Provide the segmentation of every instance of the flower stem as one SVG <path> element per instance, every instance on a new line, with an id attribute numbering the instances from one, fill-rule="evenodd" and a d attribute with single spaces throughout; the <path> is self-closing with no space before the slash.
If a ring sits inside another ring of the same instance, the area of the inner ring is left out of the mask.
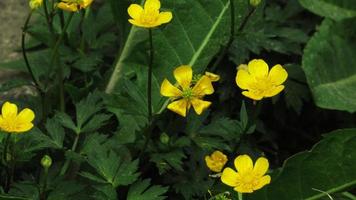
<path id="1" fill-rule="evenodd" d="M 51 34 L 53 35 L 54 33 L 52 22 L 51 16 L 49 14 L 48 10 L 47 1 L 45 1 L 47 0 L 43 1 L 43 6 L 46 19 L 47 25 Z"/>
<path id="2" fill-rule="evenodd" d="M 243 197 L 242 193 L 239 192 L 238 195 L 238 200 L 243 200 Z"/>
<path id="3" fill-rule="evenodd" d="M 50 62 L 50 66 L 53 70 L 53 66 L 57 56 L 58 56 L 58 50 L 61 43 L 63 39 L 66 34 L 66 31 L 73 17 L 74 13 L 71 13 L 67 20 L 65 25 L 64 26 L 61 34 L 57 40 L 53 48 L 51 57 Z M 58 65 L 58 78 L 60 90 L 59 88 L 59 95 L 60 109 L 63 113 L 65 110 L 65 102 L 64 95 L 63 70 L 60 65 L 59 67 Z M 52 69 L 51 72 L 48 74 L 52 74 Z"/>
<path id="4" fill-rule="evenodd" d="M 148 109 L 148 123 L 150 124 L 152 120 L 152 75 L 153 61 L 154 51 L 153 42 L 153 38 L 152 29 L 149 29 L 149 43 L 150 47 L 149 60 L 148 70 L 147 91 L 147 95 L 148 101 L 147 99 Z"/>
<path id="5" fill-rule="evenodd" d="M 11 137 L 11 133 L 6 133 L 8 134 L 5 141 L 3 153 L 3 160 L 6 170 L 6 175 L 5 186 L 4 188 L 5 192 L 8 192 L 10 186 L 11 178 L 12 180 L 11 175 L 11 174 L 8 161 L 8 155 L 7 157 L 8 151 L 8 149 Z"/>
<path id="6" fill-rule="evenodd" d="M 45 200 L 46 198 L 47 183 L 48 175 L 48 168 L 44 168 L 44 173 L 42 186 L 41 190 L 40 199 L 43 200 L 41 199 Z"/>
<path id="7" fill-rule="evenodd" d="M 60 174 L 62 177 L 65 174 L 69 166 L 71 160 L 69 159 L 67 159 L 61 169 Z M 77 134 L 74 141 L 72 146 L 71 151 L 75 152 L 78 144 L 80 134 Z"/>

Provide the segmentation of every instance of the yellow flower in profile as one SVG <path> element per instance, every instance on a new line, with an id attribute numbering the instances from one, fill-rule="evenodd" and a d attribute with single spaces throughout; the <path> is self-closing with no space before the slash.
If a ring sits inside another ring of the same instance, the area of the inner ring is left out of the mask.
<path id="1" fill-rule="evenodd" d="M 30 109 L 26 108 L 24 109 L 19 113 L 18 114 L 18 109 L 16 105 L 9 102 L 5 102 L 2 107 L 0 118 L 0 129 L 3 131 L 10 133 L 20 133 L 28 131 L 33 127 L 33 125 L 32 121 L 34 120 L 35 116 L 34 112 Z"/>
<path id="2" fill-rule="evenodd" d="M 84 9 L 90 6 L 93 1 L 94 0 L 61 0 L 61 2 L 57 4 L 57 7 L 63 10 L 71 12 L 75 12 L 81 9 Z"/>
<path id="3" fill-rule="evenodd" d="M 252 159 L 247 155 L 239 155 L 234 161 L 235 168 L 238 170 L 236 171 L 230 168 L 225 168 L 223 172 L 222 171 L 221 181 L 225 184 L 234 188 L 234 190 L 240 193 L 251 193 L 256 190 L 260 189 L 264 186 L 270 183 L 271 179 L 270 175 L 265 175 L 269 167 L 269 163 L 267 159 L 262 157 L 258 158 L 254 166 Z"/>
<path id="4" fill-rule="evenodd" d="M 172 16 L 173 17 L 171 12 L 160 12 L 159 10 L 161 6 L 161 4 L 159 0 L 146 0 L 146 1 L 143 8 L 141 5 L 135 4 L 131 4 L 128 8 L 128 12 L 129 16 L 133 19 L 129 19 L 130 23 L 139 27 L 147 28 L 151 28 L 159 26 L 163 24 L 168 23 L 172 20 Z"/>
<path id="5" fill-rule="evenodd" d="M 177 87 L 173 85 L 166 79 L 162 83 L 160 91 L 161 95 L 166 97 L 170 97 L 173 102 L 168 105 L 167 108 L 172 111 L 184 117 L 185 117 L 191 106 L 193 106 L 195 112 L 199 115 L 206 109 L 211 105 L 211 102 L 202 100 L 205 95 L 209 95 L 213 93 L 214 89 L 212 85 L 212 82 L 208 76 L 202 75 L 196 83 L 192 81 L 193 75 L 192 67 L 185 65 L 179 67 L 174 70 L 174 77 L 178 83 Z"/>
<path id="6" fill-rule="evenodd" d="M 221 171 L 228 160 L 226 155 L 224 154 L 220 151 L 214 151 L 210 156 L 206 156 L 205 159 L 206 164 L 209 169 L 214 172 L 221 172 Z"/>
<path id="7" fill-rule="evenodd" d="M 34 10 L 40 7 L 41 5 L 42 7 L 43 1 L 44 0 L 30 0 L 29 5 L 32 10 Z"/>
<path id="8" fill-rule="evenodd" d="M 267 97 L 272 97 L 280 93 L 284 88 L 282 84 L 287 80 L 288 74 L 284 68 L 280 65 L 275 65 L 269 72 L 269 67 L 265 61 L 261 59 L 254 59 L 248 63 L 247 68 L 246 65 L 241 65 L 238 69 L 236 77 L 236 82 L 239 87 L 244 90 L 246 90 L 241 93 L 245 96 L 254 100 L 260 100 Z"/>

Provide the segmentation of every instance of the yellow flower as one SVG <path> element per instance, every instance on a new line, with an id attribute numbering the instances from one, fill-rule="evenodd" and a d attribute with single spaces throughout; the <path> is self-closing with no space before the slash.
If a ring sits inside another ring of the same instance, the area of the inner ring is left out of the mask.
<path id="1" fill-rule="evenodd" d="M 209 72 L 205 72 L 205 75 L 209 77 L 209 78 L 212 82 L 216 82 L 220 80 L 220 76 L 216 74 Z"/>
<path id="2" fill-rule="evenodd" d="M 11 133 L 20 133 L 28 131 L 33 127 L 33 125 L 32 121 L 34 120 L 35 116 L 34 112 L 30 109 L 27 108 L 23 109 L 18 115 L 18 109 L 16 105 L 8 102 L 5 102 L 2 107 L 0 118 L 0 129 L 3 131 Z"/>
<path id="3" fill-rule="evenodd" d="M 251 193 L 256 190 L 260 189 L 271 181 L 271 177 L 269 175 L 265 175 L 269 167 L 269 163 L 267 159 L 262 157 L 258 158 L 254 166 L 252 159 L 247 155 L 239 155 L 234 161 L 235 168 L 238 170 L 236 171 L 230 168 L 225 168 L 222 174 L 221 179 L 223 183 L 229 186 L 234 187 L 234 190 L 240 193 Z"/>
<path id="4" fill-rule="evenodd" d="M 161 6 L 161 4 L 159 0 L 146 0 L 144 7 L 141 6 L 137 4 L 131 4 L 128 8 L 128 13 L 132 19 L 129 19 L 129 22 L 134 25 L 141 27 L 147 28 L 151 28 L 159 26 L 163 24 L 168 23 L 172 20 L 172 16 L 173 17 L 171 12 L 160 12 L 159 10 Z"/>
<path id="5" fill-rule="evenodd" d="M 42 7 L 43 0 L 30 0 L 29 5 L 32 10 L 34 10 L 40 7 L 41 5 Z"/>
<path id="6" fill-rule="evenodd" d="M 81 9 L 84 9 L 91 5 L 91 3 L 94 1 L 92 0 L 61 0 L 61 2 L 57 4 L 57 7 L 63 10 L 71 12 L 75 12 Z"/>
<path id="7" fill-rule="evenodd" d="M 208 168 L 212 171 L 217 172 L 221 172 L 221 171 L 228 160 L 226 155 L 219 151 L 214 151 L 210 156 L 206 156 L 205 159 L 206 164 Z"/>
<path id="8" fill-rule="evenodd" d="M 172 111 L 184 117 L 185 117 L 191 106 L 193 106 L 195 112 L 199 115 L 212 104 L 210 103 L 212 102 L 200 100 L 206 95 L 209 95 L 213 93 L 214 89 L 212 85 L 212 82 L 209 77 L 205 75 L 201 76 L 199 80 L 194 84 L 192 81 L 193 76 L 192 67 L 185 65 L 179 67 L 174 70 L 174 77 L 178 83 L 177 87 L 173 85 L 166 79 L 162 83 L 160 92 L 163 96 L 172 98 L 173 102 L 168 105 L 167 108 Z"/>
<path id="9" fill-rule="evenodd" d="M 239 65 L 242 67 L 238 67 L 236 78 L 236 83 L 241 89 L 246 90 L 242 92 L 243 95 L 254 100 L 261 100 L 262 98 L 271 97 L 276 95 L 281 92 L 285 88 L 282 84 L 287 80 L 288 74 L 284 68 L 280 65 L 275 65 L 269 72 L 269 67 L 265 61 L 261 59 L 254 59 L 248 63 L 247 67 L 244 65 Z"/>

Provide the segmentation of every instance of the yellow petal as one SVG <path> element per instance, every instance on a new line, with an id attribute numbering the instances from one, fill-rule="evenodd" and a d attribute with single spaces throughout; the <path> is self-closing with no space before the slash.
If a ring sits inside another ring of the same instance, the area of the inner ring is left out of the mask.
<path id="1" fill-rule="evenodd" d="M 270 183 L 271 181 L 271 177 L 268 175 L 262 177 L 258 180 L 258 184 L 254 186 L 254 188 L 252 189 L 256 190 L 260 189 L 264 186 Z"/>
<path id="2" fill-rule="evenodd" d="M 192 80 L 193 72 L 191 67 L 186 65 L 181 65 L 183 66 L 177 67 L 174 71 L 174 76 L 177 81 L 182 88 L 184 89 L 189 88 Z"/>
<path id="3" fill-rule="evenodd" d="M 212 171 L 216 172 L 220 172 L 222 170 L 222 166 L 220 165 L 214 160 L 209 156 L 206 156 L 205 159 L 206 164 L 208 168 Z"/>
<path id="4" fill-rule="evenodd" d="M 162 96 L 171 97 L 178 97 L 182 96 L 182 91 L 177 88 L 170 83 L 166 78 L 162 83 L 161 87 L 160 92 Z"/>
<path id="5" fill-rule="evenodd" d="M 267 159 L 263 157 L 259 157 L 261 158 L 258 158 L 255 164 L 253 169 L 253 173 L 258 177 L 262 177 L 267 171 L 269 167 L 269 163 Z"/>
<path id="6" fill-rule="evenodd" d="M 145 4 L 144 5 L 144 9 L 147 10 L 159 10 L 161 6 L 160 1 L 158 0 L 146 0 Z"/>
<path id="7" fill-rule="evenodd" d="M 187 101 L 184 99 L 180 99 L 182 100 L 178 100 L 171 103 L 167 106 L 168 109 L 184 117 L 186 117 L 187 110 L 189 109 L 189 105 Z"/>
<path id="8" fill-rule="evenodd" d="M 221 181 L 225 184 L 232 187 L 236 187 L 236 186 L 240 185 L 241 182 L 240 177 L 238 173 L 232 169 L 228 167 L 223 170 L 221 178 Z"/>
<path id="9" fill-rule="evenodd" d="M 206 76 L 202 76 L 200 79 L 193 88 L 192 91 L 194 96 L 199 97 L 203 97 L 205 95 L 209 95 L 213 93 L 214 93 L 214 89 L 211 82 L 210 78 L 209 78 Z"/>
<path id="10" fill-rule="evenodd" d="M 260 59 L 254 59 L 248 63 L 248 70 L 251 75 L 255 77 L 267 77 L 269 69 L 267 64 L 264 60 Z"/>
<path id="11" fill-rule="evenodd" d="M 132 4 L 128 7 L 127 11 L 129 15 L 132 19 L 139 19 L 143 11 L 143 9 L 140 5 L 136 4 Z"/>
<path id="12" fill-rule="evenodd" d="M 171 21 L 173 17 L 171 12 L 161 12 L 160 14 L 159 12 L 158 21 L 157 23 L 162 24 L 167 23 Z"/>
<path id="13" fill-rule="evenodd" d="M 275 87 L 270 90 L 266 92 L 264 96 L 267 97 L 272 97 L 280 93 L 284 88 L 284 86 L 282 85 L 278 85 L 280 86 Z"/>
<path id="14" fill-rule="evenodd" d="M 209 72 L 205 72 L 205 76 L 207 76 L 212 82 L 216 82 L 220 80 L 220 76 L 216 74 Z"/>
<path id="15" fill-rule="evenodd" d="M 21 133 L 26 132 L 33 128 L 34 125 L 31 123 L 26 123 L 22 124 L 18 124 L 15 130 L 11 131 L 17 133 Z"/>
<path id="16" fill-rule="evenodd" d="M 92 0 L 83 0 L 83 1 L 80 6 L 80 7 L 84 9 L 91 5 L 91 3 L 94 1 Z"/>
<path id="17" fill-rule="evenodd" d="M 253 191 L 253 189 L 249 187 L 247 187 L 244 185 L 239 185 L 235 187 L 234 186 L 234 190 L 240 193 L 252 193 Z"/>
<path id="18" fill-rule="evenodd" d="M 286 70 L 280 65 L 276 65 L 270 70 L 269 74 L 269 78 L 272 82 L 273 84 L 278 85 L 279 85 L 285 82 L 288 76 L 288 74 Z"/>
<path id="19" fill-rule="evenodd" d="M 223 153 L 222 152 L 217 150 L 218 151 L 214 151 L 211 156 L 214 160 L 220 160 L 225 162 L 226 164 L 227 160 L 227 156 Z"/>
<path id="20" fill-rule="evenodd" d="M 61 2 L 57 4 L 57 7 L 63 10 L 71 12 L 75 12 L 78 11 L 78 6 L 76 4 L 72 4 Z"/>
<path id="21" fill-rule="evenodd" d="M 243 174 L 251 172 L 253 169 L 253 162 L 251 158 L 247 155 L 239 155 L 234 161 L 235 168 L 237 169 L 238 173 L 242 173 Z"/>
<path id="22" fill-rule="evenodd" d="M 18 110 L 17 105 L 9 102 L 5 102 L 2 107 L 2 117 L 5 119 L 14 119 L 17 115 Z"/>
<path id="23" fill-rule="evenodd" d="M 253 82 L 254 82 L 254 78 L 248 73 L 249 72 L 243 69 L 239 69 L 237 72 L 236 79 L 236 84 L 242 89 L 249 89 L 249 85 Z"/>
<path id="24" fill-rule="evenodd" d="M 22 124 L 28 123 L 33 121 L 35 117 L 35 115 L 33 111 L 30 109 L 26 108 L 22 110 L 18 115 L 16 119 L 16 122 Z"/>
<path id="25" fill-rule="evenodd" d="M 207 101 L 204 101 L 197 98 L 193 98 L 192 100 L 191 98 L 191 103 L 196 113 L 199 115 L 206 109 L 211 105 L 211 102 Z"/>
<path id="26" fill-rule="evenodd" d="M 247 97 L 254 100 L 260 100 L 264 97 L 263 96 L 256 93 L 257 92 L 249 91 L 243 91 L 242 94 Z"/>

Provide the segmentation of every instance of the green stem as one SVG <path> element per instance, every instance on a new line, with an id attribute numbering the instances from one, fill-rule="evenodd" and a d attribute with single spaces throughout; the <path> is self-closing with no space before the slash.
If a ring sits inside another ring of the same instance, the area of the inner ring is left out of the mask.
<path id="1" fill-rule="evenodd" d="M 32 16 L 32 9 L 31 11 L 27 17 L 25 23 L 23 27 L 21 43 L 22 53 L 25 63 L 27 69 L 30 74 L 33 81 L 39 91 L 42 92 L 42 87 L 41 87 L 39 82 L 38 81 L 35 77 L 34 73 L 31 67 L 27 56 L 25 43 L 26 39 L 26 34 L 28 27 L 29 22 Z"/>
<path id="2" fill-rule="evenodd" d="M 149 36 L 150 52 L 149 59 L 148 72 L 147 89 L 147 95 L 148 101 L 147 99 L 148 109 L 148 122 L 151 123 L 152 119 L 152 77 L 153 59 L 154 53 L 153 42 L 153 38 L 152 29 L 149 29 Z"/>
<path id="3" fill-rule="evenodd" d="M 43 2 L 43 6 L 46 19 L 46 21 L 50 32 L 53 36 L 54 32 L 52 22 L 51 16 L 49 14 L 47 5 L 47 1 L 45 0 Z"/>
<path id="4" fill-rule="evenodd" d="M 356 200 L 356 196 L 348 192 L 343 192 L 342 195 L 350 199 L 351 200 Z"/>
<path id="5" fill-rule="evenodd" d="M 6 138 L 3 152 L 3 160 L 6 170 L 5 168 L 6 172 L 6 177 L 4 189 L 7 193 L 10 187 L 10 183 L 12 178 L 11 179 L 11 174 L 8 161 L 8 155 L 7 157 L 8 152 L 8 148 L 10 141 L 11 137 L 11 133 L 6 133 L 8 134 Z M 10 158 L 11 160 L 11 157 Z"/>
<path id="6" fill-rule="evenodd" d="M 227 53 L 234 40 L 235 34 L 235 27 L 236 23 L 235 16 L 235 7 L 234 0 L 230 0 L 230 10 L 231 8 L 230 15 L 231 20 L 230 27 L 230 36 L 228 41 L 223 50 L 213 65 L 211 69 L 213 71 L 215 70 L 222 60 Z M 255 10 L 255 8 L 254 8 L 250 10 L 248 14 L 244 19 L 241 25 L 239 26 L 238 31 L 239 32 L 241 32 L 245 27 L 250 17 L 251 17 Z"/>
<path id="7" fill-rule="evenodd" d="M 71 160 L 69 159 L 67 159 L 61 169 L 60 174 L 62 177 L 65 174 L 69 166 Z M 78 144 L 80 134 L 77 134 L 74 141 L 72 146 L 71 151 L 75 152 Z"/>
<path id="8" fill-rule="evenodd" d="M 238 200 L 243 200 L 243 194 L 239 192 L 238 195 Z"/>
<path id="9" fill-rule="evenodd" d="M 61 34 L 57 40 L 53 48 L 50 61 L 50 67 L 55 68 L 53 67 L 57 56 L 58 56 L 58 50 L 61 43 L 63 39 L 66 34 L 66 31 L 73 17 L 74 13 L 71 13 L 67 20 L 65 25 L 64 26 Z M 63 113 L 65 111 L 64 90 L 63 74 L 63 70 L 59 64 L 58 67 L 58 78 L 60 90 L 59 88 L 59 95 L 60 109 Z M 52 74 L 52 70 L 50 70 L 48 77 Z"/>
<path id="10" fill-rule="evenodd" d="M 40 197 L 41 200 L 45 200 L 46 198 L 47 183 L 48 175 L 48 168 L 44 168 L 43 184 L 42 185 Z"/>

